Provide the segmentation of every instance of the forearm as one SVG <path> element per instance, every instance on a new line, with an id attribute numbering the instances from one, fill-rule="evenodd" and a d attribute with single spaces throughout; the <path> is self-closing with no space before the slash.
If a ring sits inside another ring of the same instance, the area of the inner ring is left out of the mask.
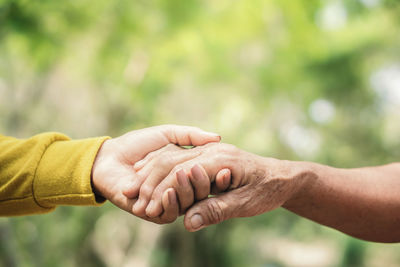
<path id="1" fill-rule="evenodd" d="M 290 200 L 285 203 L 283 207 L 297 214 L 361 239 L 379 242 L 400 242 L 400 163 L 383 166 L 353 169 L 339 169 L 312 163 L 296 162 L 296 166 L 302 166 L 304 174 L 312 177 Z"/>

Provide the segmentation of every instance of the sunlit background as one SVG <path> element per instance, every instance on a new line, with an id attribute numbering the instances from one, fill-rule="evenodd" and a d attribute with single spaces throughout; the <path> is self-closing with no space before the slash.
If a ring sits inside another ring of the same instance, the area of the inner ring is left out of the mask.
<path id="1" fill-rule="evenodd" d="M 44 131 L 59 131 L 76 138 L 106 135 L 117 136 L 129 130 L 165 123 L 193 125 L 222 134 L 224 142 L 232 143 L 245 150 L 265 156 L 294 160 L 309 160 L 340 167 L 355 167 L 400 161 L 400 3 L 394 0 L 184 0 L 88 1 L 84 0 L 56 1 L 0 0 L 0 133 L 25 138 Z M 181 219 L 169 226 L 159 226 L 138 220 L 108 203 L 100 208 L 62 207 L 47 215 L 0 219 L 0 266 L 263 266 L 267 267 L 292 266 L 400 266 L 400 245 L 386 245 L 363 242 L 296 216 L 282 209 L 258 217 L 232 220 L 194 234 L 185 232 Z"/>

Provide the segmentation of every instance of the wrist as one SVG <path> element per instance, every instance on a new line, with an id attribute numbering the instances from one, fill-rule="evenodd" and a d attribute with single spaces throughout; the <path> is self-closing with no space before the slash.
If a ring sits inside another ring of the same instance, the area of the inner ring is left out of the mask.
<path id="1" fill-rule="evenodd" d="M 95 194 L 96 198 L 103 199 L 106 197 L 102 194 L 102 190 L 101 181 L 103 176 L 104 178 L 105 169 L 104 167 L 107 160 L 108 151 L 110 150 L 109 147 L 112 139 L 108 139 L 110 140 L 105 140 L 100 147 L 98 151 L 94 162 L 93 165 L 91 173 L 91 184 L 94 195 Z"/>
<path id="2" fill-rule="evenodd" d="M 289 178 L 291 181 L 292 189 L 291 193 L 285 202 L 282 206 L 285 208 L 289 209 L 292 207 L 301 206 L 304 201 L 307 197 L 307 193 L 312 187 L 315 183 L 318 178 L 316 168 L 316 164 L 310 162 L 292 161 L 285 161 L 287 166 L 290 170 Z"/>

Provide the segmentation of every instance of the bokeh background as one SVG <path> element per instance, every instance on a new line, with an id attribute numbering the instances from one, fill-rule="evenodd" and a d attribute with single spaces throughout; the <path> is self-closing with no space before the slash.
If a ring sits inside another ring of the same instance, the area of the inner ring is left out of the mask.
<path id="1" fill-rule="evenodd" d="M 91 1 L 84 0 L 56 1 L 0 0 L 0 133 L 24 138 L 45 131 L 59 131 L 76 138 L 106 135 L 117 136 L 129 130 L 165 123 L 192 125 L 220 133 L 224 141 L 260 155 L 293 160 L 309 160 L 340 167 L 356 167 L 400 161 L 400 3 L 395 0 L 181 0 Z M 232 220 L 194 234 L 185 232 L 181 219 L 171 225 L 159 226 L 142 221 L 119 210 L 108 203 L 101 207 L 62 207 L 47 215 L 0 219 L 0 266 L 269 266 L 400 266 L 400 245 L 374 244 L 357 240 L 279 209 L 258 217 Z"/>

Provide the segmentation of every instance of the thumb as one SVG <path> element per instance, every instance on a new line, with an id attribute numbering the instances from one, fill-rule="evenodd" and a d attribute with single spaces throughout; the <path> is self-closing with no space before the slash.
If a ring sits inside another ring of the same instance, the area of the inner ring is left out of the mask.
<path id="1" fill-rule="evenodd" d="M 185 227 L 188 231 L 193 232 L 197 231 L 212 224 L 216 224 L 234 217 L 237 213 L 239 203 L 238 198 L 241 190 L 233 190 L 233 191 L 202 200 L 194 205 L 187 211 L 185 215 L 184 222 Z"/>
<path id="2" fill-rule="evenodd" d="M 220 142 L 221 138 L 220 135 L 204 131 L 196 127 L 173 125 L 161 125 L 130 132 L 118 138 L 119 140 L 119 146 L 126 155 L 126 157 L 129 161 L 134 163 L 141 159 L 149 153 L 159 149 L 171 143 L 181 146 L 200 146 L 212 142 Z"/>
<path id="3" fill-rule="evenodd" d="M 167 140 L 167 143 L 173 143 L 182 146 L 200 146 L 212 142 L 218 142 L 222 139 L 218 134 L 207 132 L 200 129 L 200 128 L 188 126 L 170 125 L 161 125 L 160 128 Z"/>

